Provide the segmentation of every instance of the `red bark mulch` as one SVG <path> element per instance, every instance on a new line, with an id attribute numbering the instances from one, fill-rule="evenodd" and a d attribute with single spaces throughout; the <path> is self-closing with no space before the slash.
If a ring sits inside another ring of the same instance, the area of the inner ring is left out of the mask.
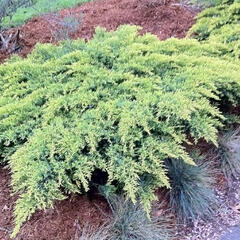
<path id="1" fill-rule="evenodd" d="M 45 211 L 38 211 L 33 216 L 22 228 L 16 239 L 17 240 L 75 240 L 75 236 L 77 232 L 80 234 L 82 229 L 86 227 L 96 228 L 105 222 L 105 217 L 103 213 L 108 211 L 107 204 L 101 197 L 95 197 L 91 202 L 87 197 L 82 195 L 83 196 L 73 196 L 66 200 L 56 202 L 54 209 L 48 209 Z M 0 240 L 10 240 L 9 235 L 13 228 L 13 210 L 16 197 L 11 197 L 10 176 L 9 171 L 1 167 L 0 170 Z"/>
<path id="2" fill-rule="evenodd" d="M 93 36 L 95 27 L 100 26 L 104 27 L 108 30 L 115 30 L 119 26 L 125 24 L 137 25 L 142 27 L 141 33 L 151 32 L 156 35 L 162 40 L 172 37 L 183 38 L 189 29 L 195 22 L 194 18 L 198 12 L 191 9 L 189 9 L 178 3 L 178 0 L 99 0 L 87 3 L 77 7 L 69 9 L 64 9 L 59 13 L 63 16 L 68 16 L 70 12 L 76 16 L 82 15 L 83 18 L 80 27 L 76 33 L 71 36 L 73 39 L 80 38 L 89 39 Z M 52 35 L 50 25 L 44 16 L 31 19 L 26 24 L 19 28 L 21 33 L 21 43 L 22 48 L 19 55 L 25 57 L 34 47 L 36 43 L 54 43 L 55 41 Z M 5 53 L 0 53 L 0 63 L 10 56 Z M 12 29 L 9 31 L 13 31 L 16 29 Z"/>

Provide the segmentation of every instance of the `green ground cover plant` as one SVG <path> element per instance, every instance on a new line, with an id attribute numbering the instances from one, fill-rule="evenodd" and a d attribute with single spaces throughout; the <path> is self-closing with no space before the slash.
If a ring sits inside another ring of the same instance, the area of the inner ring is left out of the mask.
<path id="1" fill-rule="evenodd" d="M 220 4 L 221 4 L 222 0 L 187 0 L 187 1 L 181 0 L 180 2 L 184 3 L 182 4 L 187 4 L 185 3 L 193 5 L 195 7 L 202 9 L 211 7 L 216 6 Z"/>
<path id="2" fill-rule="evenodd" d="M 4 18 L 8 18 L 11 20 L 13 16 L 19 8 L 28 7 L 32 6 L 34 4 L 34 0 L 0 0 L 0 51 L 1 53 L 5 52 L 10 54 L 14 52 L 19 50 L 21 47 L 19 44 L 20 35 L 20 31 L 18 30 L 13 34 L 14 33 L 7 34 L 7 37 L 4 33 L 4 27 L 2 22 Z"/>
<path id="3" fill-rule="evenodd" d="M 2 27 L 2 22 L 4 18 L 8 17 L 11 21 L 13 15 L 15 14 L 18 8 L 23 8 L 30 7 L 35 2 L 32 0 L 14 0 L 16 1 L 8 0 L 0 0 L 0 31 Z"/>
<path id="4" fill-rule="evenodd" d="M 14 15 L 10 17 L 5 17 L 2 22 L 2 26 L 6 28 L 18 26 L 23 24 L 28 20 L 33 17 L 39 16 L 39 15 L 51 12 L 55 12 L 65 8 L 67 8 L 75 6 L 79 4 L 83 4 L 83 3 L 91 1 L 92 0 L 57 0 L 53 1 L 45 0 L 35 0 L 35 4 L 33 6 L 25 7 L 19 7 Z M 3 1 L 5 0 L 0 0 Z"/>
<path id="5" fill-rule="evenodd" d="M 193 39 L 159 41 L 156 36 L 149 34 L 138 36 L 138 28 L 133 26 L 122 26 L 115 32 L 107 32 L 99 27 L 93 39 L 86 43 L 82 40 L 64 41 L 58 46 L 48 44 L 40 45 L 25 59 L 14 57 L 0 67 L 0 143 L 1 163 L 8 162 L 11 166 L 13 191 L 20 195 L 15 208 L 15 228 L 12 236 L 15 236 L 23 222 L 27 220 L 36 210 L 53 206 L 54 201 L 66 198 L 69 193 L 81 193 L 88 192 L 92 174 L 99 169 L 108 175 L 107 184 L 121 188 L 132 202 L 139 201 L 148 213 L 152 202 L 155 198 L 154 191 L 160 187 L 170 187 L 167 171 L 164 161 L 168 159 L 182 159 L 185 163 L 194 165 L 194 161 L 183 147 L 183 143 L 190 143 L 190 139 L 195 142 L 202 138 L 217 145 L 218 128 L 222 126 L 226 120 L 219 108 L 223 101 L 233 105 L 238 105 L 240 101 L 240 75 L 239 62 L 215 57 L 215 49 L 208 47 L 203 48 L 201 43 Z"/>

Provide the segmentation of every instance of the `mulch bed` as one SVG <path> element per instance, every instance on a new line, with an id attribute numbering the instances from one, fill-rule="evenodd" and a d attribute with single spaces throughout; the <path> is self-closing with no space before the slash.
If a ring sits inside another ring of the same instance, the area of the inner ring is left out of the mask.
<path id="1" fill-rule="evenodd" d="M 108 212 L 107 203 L 99 196 L 94 197 L 94 199 L 90 201 L 86 196 L 80 195 L 72 196 L 66 200 L 56 202 L 54 209 L 48 209 L 45 211 L 38 211 L 33 216 L 22 228 L 16 239 L 17 240 L 77 240 L 77 233 L 81 234 L 82 228 L 87 227 L 96 228 L 105 222 L 104 212 Z M 13 210 L 16 197 L 11 197 L 10 178 L 9 170 L 0 168 L 0 240 L 10 240 L 9 234 L 13 228 Z"/>
<path id="2" fill-rule="evenodd" d="M 70 37 L 74 39 L 81 38 L 88 40 L 94 35 L 95 27 L 100 26 L 104 27 L 108 30 L 115 30 L 119 26 L 125 24 L 137 25 L 142 27 L 141 34 L 148 32 L 150 32 L 158 36 L 159 39 L 164 40 L 171 37 L 182 38 L 184 37 L 189 29 L 195 22 L 194 18 L 198 12 L 196 9 L 188 8 L 184 5 L 179 4 L 179 0 L 99 0 L 87 3 L 77 7 L 69 9 L 65 9 L 60 12 L 61 17 L 68 16 L 71 14 L 78 16 L 82 15 L 82 22 L 78 30 Z M 56 42 L 51 32 L 52 27 L 43 15 L 42 17 L 33 18 L 24 25 L 18 28 L 20 31 L 21 42 L 20 40 L 21 49 L 18 54 L 23 57 L 33 50 L 36 43 L 54 43 Z M 0 63 L 11 55 L 4 53 L 0 53 Z M 11 29 L 12 33 L 17 29 Z"/>

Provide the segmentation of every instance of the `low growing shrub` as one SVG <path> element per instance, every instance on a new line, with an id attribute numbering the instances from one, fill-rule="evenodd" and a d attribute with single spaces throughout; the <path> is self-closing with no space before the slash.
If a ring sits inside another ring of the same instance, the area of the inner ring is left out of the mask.
<path id="1" fill-rule="evenodd" d="M 62 42 L 58 47 L 50 44 L 40 45 L 25 60 L 16 56 L 0 67 L 0 146 L 1 162 L 10 162 L 14 192 L 20 195 L 15 208 L 15 221 L 16 225 L 13 236 L 17 233 L 22 223 L 30 217 L 36 210 L 53 206 L 54 201 L 66 198 L 68 193 L 88 191 L 92 173 L 98 169 L 108 174 L 107 184 L 117 183 L 133 202 L 140 201 L 146 210 L 150 209 L 151 200 L 155 199 L 154 190 L 159 187 L 170 187 L 164 164 L 165 159 L 180 159 L 189 164 L 195 164 L 182 145 L 192 138 L 195 142 L 202 138 L 217 144 L 217 130 L 225 120 L 218 107 L 223 99 L 233 105 L 239 104 L 240 96 L 240 75 L 239 62 L 204 56 L 201 44 L 194 40 L 171 40 L 164 42 L 149 34 L 138 36 L 138 28 L 133 26 L 122 26 L 115 32 L 106 32 L 102 28 L 97 29 L 94 38 L 87 43 L 81 40 Z M 178 51 L 178 45 L 182 46 L 182 51 Z"/>
<path id="2" fill-rule="evenodd" d="M 167 159 L 166 161 L 171 187 L 169 191 L 170 204 L 172 212 L 176 214 L 179 223 L 188 223 L 195 220 L 199 217 L 209 217 L 212 215 L 214 208 L 217 204 L 216 197 L 213 190 L 214 184 L 214 177 L 213 179 L 214 172 L 210 166 L 210 162 L 204 162 L 201 156 L 196 155 L 194 158 L 197 165 L 195 166 L 187 164 L 180 159 Z"/>
<path id="3" fill-rule="evenodd" d="M 194 8 L 198 8 L 199 10 L 203 10 L 202 9 L 211 7 L 216 6 L 220 4 L 221 4 L 222 0 L 186 0 L 188 1 L 184 0 L 181 0 L 180 3 L 181 3 L 189 5 L 193 5 Z"/>
<path id="4" fill-rule="evenodd" d="M 47 13 L 53 13 L 59 11 L 63 9 L 73 7 L 90 1 L 92 0 L 57 0 L 53 1 L 43 0 L 34 0 L 34 4 L 28 5 L 21 5 L 23 6 L 17 8 L 17 12 L 16 10 L 12 15 L 13 16 L 5 16 L 2 21 L 3 26 L 6 28 L 19 26 L 23 24 L 33 17 L 40 16 Z M 0 0 L 0 4 L 1 2 L 2 1 L 9 1 L 16 2 L 31 1 L 33 0 Z"/>

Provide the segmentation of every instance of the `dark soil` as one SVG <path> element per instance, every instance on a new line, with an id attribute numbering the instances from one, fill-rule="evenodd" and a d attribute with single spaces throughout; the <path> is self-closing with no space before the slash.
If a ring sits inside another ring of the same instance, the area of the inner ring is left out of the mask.
<path id="1" fill-rule="evenodd" d="M 72 14 L 77 16 L 82 15 L 82 22 L 79 29 L 70 37 L 74 39 L 79 38 L 89 39 L 93 36 L 95 27 L 100 26 L 104 27 L 108 30 L 115 30 L 119 25 L 126 24 L 138 25 L 142 27 L 141 33 L 151 32 L 156 35 L 162 40 L 172 37 L 183 38 L 189 29 L 195 22 L 194 18 L 198 12 L 185 6 L 178 4 L 178 0 L 98 0 L 96 1 L 87 3 L 77 7 L 63 10 L 60 13 L 63 17 Z M 25 57 L 30 52 L 38 42 L 43 43 L 52 43 L 56 42 L 51 32 L 52 27 L 46 19 L 46 15 L 41 17 L 34 18 L 21 27 L 19 27 L 21 34 L 21 41 L 20 42 L 21 48 L 18 53 L 21 56 Z M 0 53 L 0 63 L 11 55 L 4 53 Z M 14 31 L 17 29 L 12 29 L 9 31 Z"/>

